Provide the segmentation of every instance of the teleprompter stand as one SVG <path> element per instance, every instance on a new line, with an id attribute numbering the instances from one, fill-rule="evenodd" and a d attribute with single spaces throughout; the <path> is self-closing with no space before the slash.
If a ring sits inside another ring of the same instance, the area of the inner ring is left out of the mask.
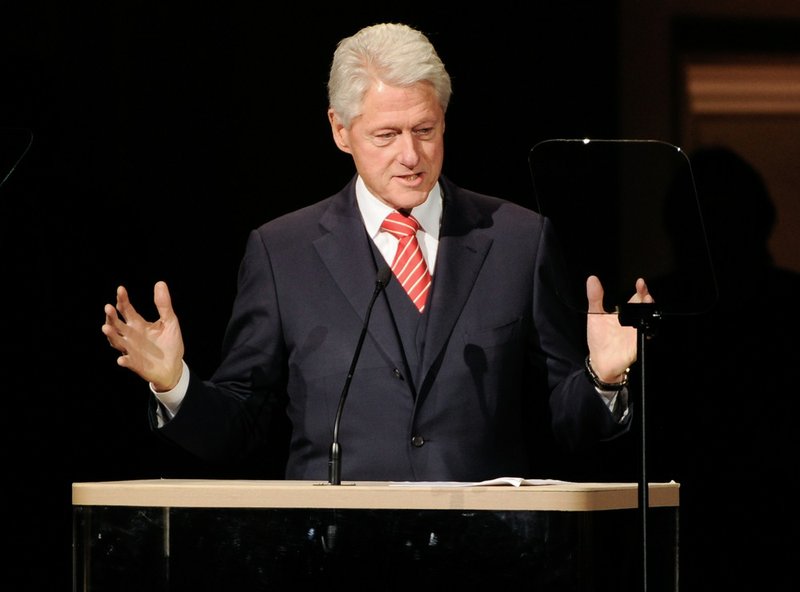
<path id="1" fill-rule="evenodd" d="M 621 325 L 635 327 L 637 331 L 637 359 L 639 363 L 640 375 L 639 411 L 638 415 L 640 423 L 638 492 L 640 515 L 642 590 L 646 592 L 648 588 L 647 531 L 648 526 L 649 490 L 647 471 L 647 436 L 646 427 L 647 423 L 646 404 L 646 345 L 648 340 L 654 336 L 662 317 L 661 311 L 655 303 L 627 303 L 620 306 L 618 319 Z"/>

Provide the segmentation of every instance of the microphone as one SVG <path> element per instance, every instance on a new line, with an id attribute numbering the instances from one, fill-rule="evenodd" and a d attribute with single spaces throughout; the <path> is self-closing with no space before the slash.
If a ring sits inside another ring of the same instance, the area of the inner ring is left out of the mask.
<path id="1" fill-rule="evenodd" d="M 374 290 L 366 312 L 363 325 L 346 380 L 340 398 L 333 426 L 333 439 L 330 452 L 329 465 L 329 485 L 341 485 L 341 451 L 338 434 L 343 409 L 353 375 L 363 344 L 367 331 L 372 309 L 380 293 L 389 282 L 392 272 L 390 267 L 384 264 L 377 272 Z"/>

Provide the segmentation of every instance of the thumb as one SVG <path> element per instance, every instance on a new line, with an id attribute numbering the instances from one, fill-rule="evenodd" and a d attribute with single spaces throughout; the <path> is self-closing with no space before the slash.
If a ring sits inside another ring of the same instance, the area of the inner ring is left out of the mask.
<path id="1" fill-rule="evenodd" d="M 588 313 L 604 313 L 603 303 L 604 291 L 602 284 L 597 276 L 592 275 L 587 278 L 586 287 L 586 291 L 588 303 Z"/>
<path id="2" fill-rule="evenodd" d="M 154 302 L 159 314 L 160 319 L 164 320 L 174 315 L 174 312 L 172 307 L 170 294 L 167 285 L 164 281 L 158 281 L 154 287 Z"/>

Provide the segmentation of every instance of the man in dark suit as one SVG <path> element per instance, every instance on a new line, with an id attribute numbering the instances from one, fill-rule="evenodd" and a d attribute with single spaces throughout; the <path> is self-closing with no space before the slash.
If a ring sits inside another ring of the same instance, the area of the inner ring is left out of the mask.
<path id="1" fill-rule="evenodd" d="M 337 45 L 329 80 L 329 119 L 336 146 L 353 157 L 357 175 L 340 192 L 318 203 L 269 222 L 251 232 L 240 269 L 238 290 L 225 338 L 222 363 L 209 381 L 194 375 L 183 361 L 184 345 L 166 284 L 158 282 L 153 293 L 160 319 L 149 323 L 135 311 L 123 286 L 118 289 L 116 306 L 106 305 L 103 333 L 121 354 L 117 362 L 148 381 L 154 394 L 152 421 L 162 435 L 204 459 L 236 459 L 264 438 L 263 409 L 271 399 L 282 400 L 292 428 L 285 477 L 293 479 L 322 479 L 327 475 L 333 426 L 346 373 L 360 335 L 371 298 L 380 290 L 349 391 L 338 435 L 343 451 L 342 478 L 354 480 L 479 480 L 502 475 L 530 474 L 540 414 L 550 416 L 554 434 L 571 447 L 619 435 L 630 423 L 626 386 L 627 370 L 636 358 L 636 329 L 619 325 L 616 315 L 575 313 L 558 297 L 554 285 L 556 248 L 549 222 L 536 213 L 505 201 L 462 189 L 441 175 L 446 111 L 451 91 L 450 78 L 434 49 L 422 33 L 400 24 L 382 24 L 366 28 Z M 603 289 L 596 277 L 587 280 L 588 311 L 602 314 Z M 407 239 L 381 228 L 387 214 L 401 215 L 396 225 L 416 228 Z M 395 261 L 398 252 L 417 256 L 411 280 Z M 631 302 L 652 302 L 645 283 L 639 279 Z M 392 263 L 394 275 L 384 289 L 377 279 L 379 270 Z"/>

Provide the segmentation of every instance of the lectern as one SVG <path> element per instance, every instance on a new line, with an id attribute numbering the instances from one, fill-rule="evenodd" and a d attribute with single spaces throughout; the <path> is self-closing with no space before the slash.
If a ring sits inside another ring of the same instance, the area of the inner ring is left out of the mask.
<path id="1" fill-rule="evenodd" d="M 229 591 L 298 590 L 328 588 L 351 590 L 472 590 L 480 588 L 509 590 L 572 591 L 640 590 L 641 577 L 637 483 L 563 483 L 523 486 L 426 483 L 355 482 L 334 486 L 315 482 L 158 479 L 73 484 L 74 542 L 74 591 L 96 592 L 212 590 Z M 649 483 L 649 546 L 650 590 L 677 590 L 679 485 L 675 483 Z"/>

